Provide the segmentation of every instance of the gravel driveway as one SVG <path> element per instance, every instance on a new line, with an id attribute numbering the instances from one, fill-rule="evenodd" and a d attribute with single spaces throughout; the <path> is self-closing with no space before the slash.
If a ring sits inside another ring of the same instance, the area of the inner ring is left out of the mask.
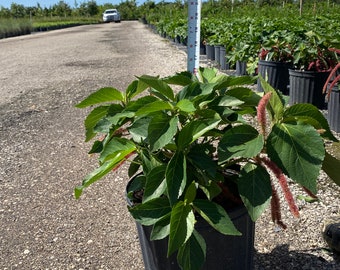
<path id="1" fill-rule="evenodd" d="M 87 189 L 80 200 L 74 200 L 73 189 L 87 172 L 96 167 L 96 160 L 87 156 L 90 145 L 84 143 L 83 121 L 87 111 L 73 108 L 76 103 L 98 88 L 108 86 L 124 89 L 134 76 L 145 74 L 166 76 L 186 69 L 186 55 L 184 51 L 149 31 L 145 26 L 137 22 L 123 22 L 119 24 L 105 24 L 84 26 L 0 40 L 0 243 L 0 269 L 112 269 L 123 270 L 144 269 L 134 223 L 127 211 L 123 191 L 127 181 L 125 168 Z M 290 227 L 286 231 L 274 230 L 267 213 L 257 222 L 256 249 L 256 269 L 340 269 L 336 259 L 326 248 L 320 233 L 323 221 L 339 215 L 339 189 L 322 177 L 322 184 L 333 187 L 333 192 L 321 190 L 321 202 L 306 206 L 301 201 L 302 217 L 296 221 L 289 216 L 284 217 Z"/>

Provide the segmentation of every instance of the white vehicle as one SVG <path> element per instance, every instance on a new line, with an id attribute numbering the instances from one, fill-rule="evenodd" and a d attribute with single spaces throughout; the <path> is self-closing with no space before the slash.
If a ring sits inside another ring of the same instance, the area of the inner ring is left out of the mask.
<path id="1" fill-rule="evenodd" d="M 119 22 L 121 21 L 120 16 L 120 14 L 117 9 L 108 9 L 104 11 L 103 16 L 103 22 Z"/>

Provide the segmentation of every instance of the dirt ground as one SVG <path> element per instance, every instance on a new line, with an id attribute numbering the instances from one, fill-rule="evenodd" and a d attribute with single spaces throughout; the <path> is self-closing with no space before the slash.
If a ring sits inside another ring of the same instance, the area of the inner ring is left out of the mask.
<path id="1" fill-rule="evenodd" d="M 127 180 L 125 168 L 87 189 L 79 201 L 73 198 L 73 188 L 81 182 L 82 177 L 97 165 L 96 160 L 86 155 L 91 145 L 84 143 L 83 119 L 88 111 L 74 108 L 75 104 L 100 87 L 111 86 L 123 90 L 134 77 L 143 74 L 166 76 L 186 69 L 186 54 L 183 50 L 154 34 L 140 22 L 128 22 L 83 26 L 32 35 L 0 40 L 0 229 L 0 269 L 112 269 L 123 270 L 144 269 L 135 226 L 125 207 L 124 190 Z M 324 194 L 323 203 L 314 204 L 310 213 L 302 204 L 302 217 L 300 221 L 289 221 L 292 228 L 283 232 L 275 229 L 269 221 L 267 213 L 257 224 L 255 269 L 339 269 L 338 263 L 321 238 L 320 225 L 326 218 L 339 215 L 339 190 L 332 186 L 336 193 Z"/>

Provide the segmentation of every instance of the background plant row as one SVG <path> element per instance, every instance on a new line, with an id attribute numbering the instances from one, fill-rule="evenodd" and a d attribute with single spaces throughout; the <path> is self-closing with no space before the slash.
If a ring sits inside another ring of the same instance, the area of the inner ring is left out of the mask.
<path id="1" fill-rule="evenodd" d="M 202 9 L 201 32 L 201 44 L 220 45 L 226 47 L 227 58 L 232 66 L 238 61 L 246 61 L 249 66 L 257 67 L 257 63 L 261 49 L 265 49 L 270 50 L 276 47 L 281 50 L 281 57 L 293 58 L 291 54 L 296 53 L 295 57 L 298 57 L 299 65 L 305 68 L 309 63 L 311 57 L 318 57 L 320 50 L 326 50 L 329 48 L 340 48 L 340 34 L 338 30 L 340 23 L 338 16 L 340 9 L 339 5 L 330 6 L 319 3 L 319 5 L 306 6 L 301 16 L 296 5 L 276 6 L 268 6 L 257 8 L 251 5 L 227 11 L 220 11 L 216 14 L 207 11 L 203 5 Z M 178 12 L 157 17 L 157 14 L 150 14 L 148 23 L 152 24 L 156 31 L 162 35 L 185 42 L 187 38 L 187 21 L 185 12 Z M 290 59 L 280 59 L 280 61 L 285 61 Z M 307 60 L 304 62 L 304 56 Z"/>

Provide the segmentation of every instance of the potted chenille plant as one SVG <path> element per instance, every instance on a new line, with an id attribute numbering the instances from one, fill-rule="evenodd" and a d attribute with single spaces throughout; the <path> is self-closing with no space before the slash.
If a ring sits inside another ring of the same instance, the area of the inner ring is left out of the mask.
<path id="1" fill-rule="evenodd" d="M 339 184 L 338 175 L 332 171 L 340 162 L 325 152 L 323 139 L 337 141 L 330 131 L 327 121 L 316 107 L 310 104 L 297 104 L 287 108 L 282 96 L 263 81 L 264 94 L 259 95 L 246 86 L 255 82 L 251 76 L 232 77 L 219 73 L 214 69 L 199 68 L 197 76 L 184 72 L 163 78 L 144 75 L 136 78 L 123 93 L 115 88 L 103 88 L 92 94 L 76 106 L 80 108 L 95 106 L 85 120 L 86 140 L 95 139 L 90 153 L 98 153 L 100 166 L 85 177 L 81 185 L 75 188 L 75 195 L 78 199 L 85 188 L 120 166 L 124 162 L 128 162 L 127 190 L 121 192 L 127 194 L 129 211 L 137 223 L 146 269 L 215 269 L 252 269 L 252 261 L 254 222 L 268 206 L 272 208 L 272 221 L 285 228 L 281 215 L 278 191 L 283 193 L 294 216 L 300 216 L 287 182 L 289 177 L 312 197 L 317 191 L 316 180 L 322 167 Z M 104 139 L 98 140 L 97 134 L 104 135 Z"/>
<path id="2" fill-rule="evenodd" d="M 294 50 L 293 55 L 294 59 L 293 63 L 295 68 L 289 70 L 290 86 L 290 104 L 301 103 L 310 103 L 316 106 L 320 109 L 326 109 L 325 96 L 322 92 L 322 89 L 332 69 L 336 64 L 337 61 L 335 53 L 328 49 L 334 46 L 338 41 L 334 40 L 323 33 L 323 34 L 312 31 L 309 31 L 304 33 L 301 37 L 296 38 L 293 46 Z"/>

